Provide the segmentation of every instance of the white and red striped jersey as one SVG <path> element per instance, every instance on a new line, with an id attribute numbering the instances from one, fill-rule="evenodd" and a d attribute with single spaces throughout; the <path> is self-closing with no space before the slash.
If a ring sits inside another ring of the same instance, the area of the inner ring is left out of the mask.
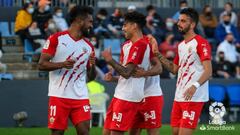
<path id="1" fill-rule="evenodd" d="M 144 89 L 144 95 L 145 97 L 154 96 L 159 96 L 163 95 L 162 90 L 160 84 L 160 76 L 158 75 L 154 76 L 150 76 L 146 77 Z"/>
<path id="2" fill-rule="evenodd" d="M 121 52 L 120 59 L 120 63 L 125 67 L 128 63 L 132 63 L 146 70 L 149 68 L 150 64 L 150 57 L 153 56 L 149 43 L 149 41 L 144 37 L 133 43 L 130 41 L 125 42 L 122 47 Z M 128 79 L 123 78 L 125 77 L 120 76 L 115 91 L 114 97 L 124 100 L 134 102 L 139 102 L 144 98 L 144 94 L 145 78 L 143 77 L 139 78 L 135 78 L 131 77 Z"/>
<path id="3" fill-rule="evenodd" d="M 178 45 L 178 49 L 177 54 L 174 60 L 174 63 L 179 66 L 178 73 L 178 77 L 176 85 L 175 101 L 184 101 L 184 99 L 183 95 L 186 90 L 193 85 L 194 82 L 198 81 L 204 71 L 203 67 L 202 62 L 206 60 L 211 60 L 211 49 L 209 44 L 207 40 L 198 35 L 197 34 L 194 38 L 187 42 L 183 41 Z M 191 100 L 191 101 L 196 102 L 204 102 L 209 100 L 208 85 L 208 81 L 207 81 L 199 87 L 196 91 Z"/>
<path id="4" fill-rule="evenodd" d="M 92 45 L 87 39 L 83 38 L 77 40 L 72 37 L 71 36 L 68 31 L 63 31 L 65 32 L 60 32 L 50 36 L 45 45 L 43 48 L 42 53 L 46 53 L 52 56 L 51 62 L 63 62 L 69 59 L 72 59 L 76 61 L 73 68 L 72 69 L 68 69 L 64 68 L 52 71 L 49 72 L 49 90 L 48 95 L 51 96 L 64 98 L 75 99 L 87 99 L 88 97 L 88 91 L 86 83 L 87 73 L 87 68 L 90 54 L 93 52 L 94 54 L 94 49 Z"/>

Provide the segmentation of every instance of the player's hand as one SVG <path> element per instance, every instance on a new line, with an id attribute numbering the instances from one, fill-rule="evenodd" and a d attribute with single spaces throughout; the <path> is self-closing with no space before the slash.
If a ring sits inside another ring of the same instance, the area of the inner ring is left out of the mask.
<path id="1" fill-rule="evenodd" d="M 158 53 L 159 52 L 158 49 L 158 44 L 156 39 L 150 34 L 148 35 L 147 36 L 152 47 L 153 53 Z"/>
<path id="2" fill-rule="evenodd" d="M 108 48 L 104 50 L 104 52 L 103 50 L 101 54 L 104 58 L 106 62 L 108 62 L 112 60 L 112 57 L 111 48 Z"/>
<path id="3" fill-rule="evenodd" d="M 141 77 L 145 77 L 145 75 L 146 71 L 142 68 L 137 68 L 133 75 L 133 77 L 137 78 Z"/>
<path id="4" fill-rule="evenodd" d="M 90 65 L 91 67 L 95 65 L 95 63 L 96 59 L 94 54 L 93 51 L 90 55 L 89 59 Z"/>
<path id="5" fill-rule="evenodd" d="M 195 93 L 196 92 L 196 88 L 193 84 L 191 87 L 187 89 L 183 95 L 185 100 L 188 101 L 190 101 Z"/>
<path id="6" fill-rule="evenodd" d="M 110 82 L 114 79 L 113 78 L 112 72 L 109 72 L 105 74 L 104 79 L 105 81 Z"/>
<path id="7" fill-rule="evenodd" d="M 63 68 L 72 69 L 76 61 L 72 59 L 69 59 L 63 62 Z"/>

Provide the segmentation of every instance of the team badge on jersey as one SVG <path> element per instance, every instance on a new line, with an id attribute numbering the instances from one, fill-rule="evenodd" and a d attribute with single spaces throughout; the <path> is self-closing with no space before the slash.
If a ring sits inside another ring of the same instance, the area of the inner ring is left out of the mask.
<path id="1" fill-rule="evenodd" d="M 137 55 L 137 51 L 136 50 L 133 54 L 131 59 L 135 59 Z"/>
<path id="2" fill-rule="evenodd" d="M 55 120 L 55 118 L 54 117 L 50 117 L 49 121 L 51 125 L 52 124 L 53 124 Z"/>
<path id="3" fill-rule="evenodd" d="M 47 40 L 43 47 L 43 49 L 48 49 L 50 44 L 50 40 Z"/>

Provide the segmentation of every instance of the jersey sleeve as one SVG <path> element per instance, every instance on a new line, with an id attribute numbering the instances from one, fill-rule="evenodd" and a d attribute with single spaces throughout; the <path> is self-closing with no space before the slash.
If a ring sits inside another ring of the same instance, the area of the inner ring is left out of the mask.
<path id="1" fill-rule="evenodd" d="M 140 64 L 142 63 L 145 52 L 147 46 L 148 45 L 143 42 L 138 42 L 134 44 L 133 44 L 131 48 L 130 49 L 126 65 L 130 63 L 132 63 L 136 65 Z"/>
<path id="2" fill-rule="evenodd" d="M 56 55 L 55 54 L 58 43 L 58 34 L 54 34 L 56 35 L 51 35 L 48 39 L 43 47 L 42 52 L 42 53 L 46 53 L 52 56 Z"/>
<path id="3" fill-rule="evenodd" d="M 203 42 L 199 42 L 197 46 L 197 54 L 198 54 L 201 61 L 210 60 L 211 60 L 211 48 L 208 42 L 206 41 L 201 41 Z"/>

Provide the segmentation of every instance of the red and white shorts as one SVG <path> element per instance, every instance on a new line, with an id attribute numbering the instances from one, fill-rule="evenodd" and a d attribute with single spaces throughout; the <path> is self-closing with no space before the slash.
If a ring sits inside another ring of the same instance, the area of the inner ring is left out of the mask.
<path id="1" fill-rule="evenodd" d="M 194 129 L 197 127 L 198 121 L 201 114 L 202 109 L 204 104 L 204 102 L 180 102 L 174 101 L 172 110 L 171 115 L 171 126 L 174 127 L 178 127 Z"/>
<path id="2" fill-rule="evenodd" d="M 83 99 L 79 100 L 62 98 L 54 97 L 49 97 L 48 117 L 48 128 L 53 129 L 58 129 L 63 130 L 67 129 L 68 123 L 68 119 L 69 117 L 72 122 L 74 126 L 75 125 L 83 121 L 87 121 L 91 119 L 90 114 L 90 107 L 89 100 L 87 99 Z"/>
<path id="3" fill-rule="evenodd" d="M 119 99 L 114 97 L 111 102 L 108 108 L 106 119 L 104 124 L 104 128 L 107 129 L 112 130 L 123 131 L 127 131 L 132 127 L 133 123 L 133 121 L 137 113 L 141 103 L 139 102 L 132 102 Z"/>
<path id="4" fill-rule="evenodd" d="M 144 101 L 141 104 L 141 106 L 136 116 L 134 121 L 133 128 L 143 128 L 147 129 L 156 128 L 160 128 L 161 126 L 162 115 L 163 101 L 163 96 L 153 96 L 149 97 L 146 97 Z"/>

